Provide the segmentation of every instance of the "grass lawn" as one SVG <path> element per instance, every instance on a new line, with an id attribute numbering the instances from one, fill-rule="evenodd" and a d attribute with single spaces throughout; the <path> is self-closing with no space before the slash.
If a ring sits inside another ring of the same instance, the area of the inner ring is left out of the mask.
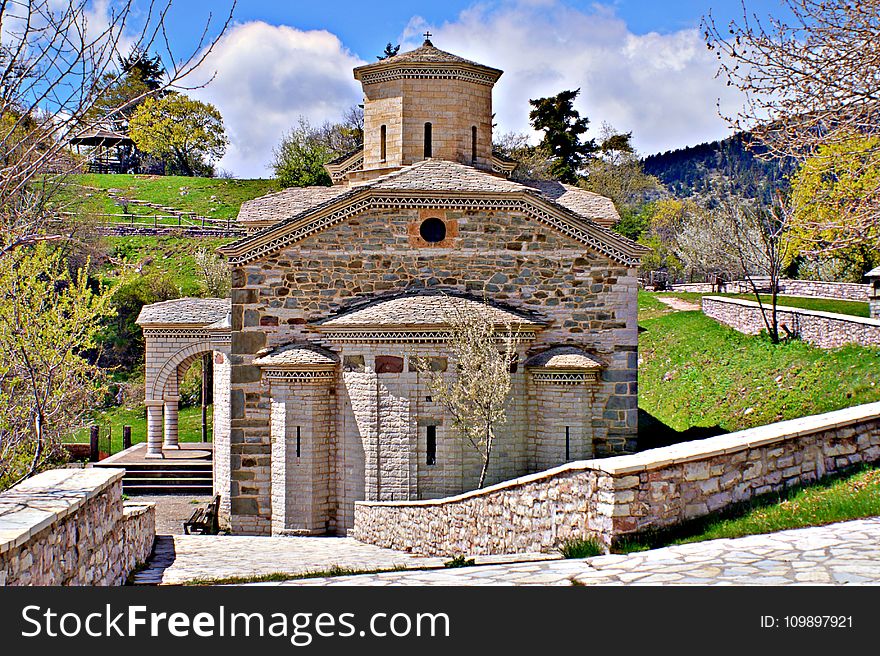
<path id="1" fill-rule="evenodd" d="M 125 210 L 103 192 L 109 189 L 117 189 L 119 195 L 133 199 L 138 199 L 195 213 L 201 216 L 218 219 L 235 219 L 242 202 L 279 190 L 278 181 L 267 179 L 235 180 L 173 176 L 160 176 L 117 174 L 82 174 L 71 178 L 69 191 L 87 198 L 86 207 L 96 213 L 121 213 Z M 127 208 L 131 213 L 156 214 L 156 210 L 149 208 L 138 208 L 132 205 Z"/>
<path id="2" fill-rule="evenodd" d="M 805 309 L 864 317 L 869 317 L 869 306 L 867 302 L 850 301 L 833 299 L 802 297 L 778 296 L 778 305 Z M 661 292 L 657 296 L 671 296 L 692 302 L 699 305 L 702 297 L 708 295 L 734 298 L 752 301 L 756 300 L 753 294 L 703 294 L 691 292 Z M 761 295 L 762 302 L 769 304 L 770 299 L 769 295 Z M 653 295 L 646 292 L 639 292 L 642 294 Z"/>
<path id="3" fill-rule="evenodd" d="M 92 422 L 101 426 L 101 449 L 106 450 L 106 442 L 107 428 L 111 429 L 112 445 L 112 453 L 117 453 L 122 450 L 122 426 L 129 425 L 132 429 L 132 443 L 146 442 L 146 426 L 145 407 L 131 409 L 122 407 L 117 407 L 104 411 L 99 411 L 94 417 Z M 201 406 L 185 408 L 179 409 L 179 441 L 184 442 L 201 442 Z M 90 436 L 89 427 L 85 426 L 75 433 L 70 442 L 88 442 Z M 208 439 L 211 440 L 212 414 L 212 405 L 207 409 Z"/>
<path id="4" fill-rule="evenodd" d="M 797 340 L 774 345 L 763 336 L 745 336 L 697 312 L 665 312 L 661 314 L 642 299 L 641 304 L 648 311 L 640 316 L 640 334 L 639 405 L 644 414 L 678 432 L 701 426 L 719 432 L 732 431 L 880 400 L 877 372 L 880 368 L 880 348 L 849 346 L 832 350 L 822 350 Z"/>
<path id="5" fill-rule="evenodd" d="M 880 468 L 867 468 L 843 477 L 829 478 L 809 486 L 792 488 L 782 493 L 766 496 L 718 515 L 704 518 L 653 536 L 645 536 L 619 544 L 615 551 L 626 553 L 675 544 L 683 544 L 721 538 L 732 538 L 824 524 L 880 515 Z"/>
<path id="6" fill-rule="evenodd" d="M 202 248 L 212 251 L 218 247 L 235 240 L 228 238 L 200 238 L 196 239 L 185 237 L 148 235 L 148 236 L 103 237 L 104 242 L 111 256 L 116 259 L 126 259 L 131 262 L 143 264 L 143 274 L 159 271 L 167 273 L 178 287 L 182 296 L 202 295 L 203 290 L 203 277 L 197 267 L 194 256 L 197 249 Z M 113 277 L 112 264 L 103 270 L 109 277 Z"/>

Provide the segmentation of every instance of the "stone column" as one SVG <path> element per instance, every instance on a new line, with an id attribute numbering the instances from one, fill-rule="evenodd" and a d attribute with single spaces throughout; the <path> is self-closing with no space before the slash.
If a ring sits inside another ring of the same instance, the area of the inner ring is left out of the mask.
<path id="1" fill-rule="evenodd" d="M 178 410 L 179 396 L 173 396 L 169 395 L 164 397 L 164 440 L 163 449 L 170 449 L 175 450 L 179 449 L 178 428 Z"/>
<path id="2" fill-rule="evenodd" d="M 151 459 L 160 459 L 165 457 L 162 451 L 163 430 L 162 425 L 162 410 L 164 403 L 162 400 L 146 400 L 145 404 L 147 411 L 147 452 L 144 458 Z"/>

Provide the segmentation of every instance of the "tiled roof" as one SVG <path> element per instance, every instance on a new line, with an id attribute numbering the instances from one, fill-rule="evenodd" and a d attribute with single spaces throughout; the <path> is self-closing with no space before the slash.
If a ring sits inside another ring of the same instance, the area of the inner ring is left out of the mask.
<path id="1" fill-rule="evenodd" d="M 245 222 L 267 222 L 274 223 L 296 215 L 320 205 L 350 190 L 344 186 L 328 186 L 293 187 L 244 202 L 241 207 L 238 217 L 238 221 Z"/>
<path id="2" fill-rule="evenodd" d="M 488 317 L 497 326 L 511 325 L 517 327 L 541 326 L 542 323 L 521 314 L 473 299 L 434 292 L 432 293 L 414 294 L 376 301 L 364 307 L 318 322 L 318 326 L 335 328 L 384 326 L 411 327 L 437 327 L 446 326 L 460 313 L 475 312 Z"/>
<path id="3" fill-rule="evenodd" d="M 425 41 L 423 45 L 411 51 L 402 53 L 380 60 L 380 64 L 415 63 L 460 63 L 480 66 L 477 63 L 437 48 L 429 41 Z"/>
<path id="4" fill-rule="evenodd" d="M 501 193 L 523 191 L 523 186 L 518 183 L 476 168 L 447 160 L 429 158 L 381 177 L 369 181 L 363 185 L 374 189 L 418 191 L 479 192 Z"/>
<path id="5" fill-rule="evenodd" d="M 253 362 L 255 366 L 265 367 L 278 366 L 333 366 L 338 362 L 338 358 L 333 352 L 317 346 L 309 344 L 293 343 L 273 349 L 266 349 L 258 353 Z"/>
<path id="6" fill-rule="evenodd" d="M 142 309 L 136 321 L 137 325 L 171 325 L 175 324 L 207 326 L 224 320 L 231 311 L 231 299 L 201 298 L 191 298 L 187 297 L 146 305 Z"/>
<path id="7" fill-rule="evenodd" d="M 515 181 L 469 166 L 448 160 L 426 159 L 383 176 L 372 179 L 353 187 L 346 186 L 291 188 L 248 201 L 242 205 L 238 220 L 245 222 L 252 221 L 275 223 L 304 213 L 354 190 L 367 188 L 388 191 L 480 193 L 506 193 L 529 192 L 555 202 L 578 215 L 607 227 L 618 221 L 619 217 L 610 199 L 579 188 L 552 181 Z"/>
<path id="8" fill-rule="evenodd" d="M 556 202 L 579 215 L 593 220 L 601 225 L 608 227 L 619 221 L 620 217 L 611 199 L 583 189 L 556 181 L 523 180 L 522 184 L 538 191 L 545 197 Z"/>
<path id="9" fill-rule="evenodd" d="M 561 346 L 552 348 L 528 358 L 524 363 L 526 367 L 569 370 L 574 369 L 596 369 L 602 367 L 602 363 L 594 359 L 581 349 L 571 346 Z"/>

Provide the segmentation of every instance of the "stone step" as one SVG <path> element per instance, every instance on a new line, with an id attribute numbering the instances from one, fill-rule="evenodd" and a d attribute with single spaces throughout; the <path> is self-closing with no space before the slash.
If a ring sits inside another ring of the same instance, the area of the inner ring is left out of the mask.
<path id="1" fill-rule="evenodd" d="M 126 480 L 142 479 L 183 478 L 191 478 L 212 479 L 212 473 L 210 469 L 206 470 L 127 470 L 125 476 Z"/>
<path id="2" fill-rule="evenodd" d="M 123 492 L 127 494 L 152 494 L 175 493 L 188 493 L 202 495 L 208 495 L 213 493 L 213 486 L 210 482 L 203 484 L 158 483 L 154 482 L 141 484 L 127 484 L 123 480 Z"/>

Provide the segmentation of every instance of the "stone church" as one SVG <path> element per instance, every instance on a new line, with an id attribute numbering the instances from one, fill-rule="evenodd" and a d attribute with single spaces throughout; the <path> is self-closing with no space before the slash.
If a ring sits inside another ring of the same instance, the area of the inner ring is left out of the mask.
<path id="1" fill-rule="evenodd" d="M 364 94 L 364 146 L 327 164 L 333 186 L 288 189 L 244 203 L 238 217 L 248 236 L 220 249 L 232 270 L 231 317 L 227 301 L 189 299 L 150 306 L 141 317 L 146 334 L 189 334 L 195 341 L 165 366 L 148 364 L 148 411 L 152 413 L 151 448 L 161 458 L 163 408 L 165 433 L 176 430 L 176 374 L 200 352 L 213 352 L 215 389 L 215 490 L 222 495 L 223 520 L 234 532 L 257 534 L 343 534 L 351 528 L 357 500 L 411 500 L 449 496 L 477 487 L 481 456 L 457 434 L 412 359 L 429 358 L 436 370 L 455 376 L 455 355 L 448 346 L 450 310 L 473 308 L 490 316 L 497 327 L 513 327 L 521 336 L 506 422 L 500 426 L 487 480 L 490 484 L 571 461 L 632 450 L 637 431 L 637 268 L 644 249 L 609 229 L 619 218 L 609 199 L 562 183 L 510 179 L 516 163 L 492 152 L 492 88 L 503 72 L 442 51 L 426 40 L 422 47 L 353 70 Z"/>

